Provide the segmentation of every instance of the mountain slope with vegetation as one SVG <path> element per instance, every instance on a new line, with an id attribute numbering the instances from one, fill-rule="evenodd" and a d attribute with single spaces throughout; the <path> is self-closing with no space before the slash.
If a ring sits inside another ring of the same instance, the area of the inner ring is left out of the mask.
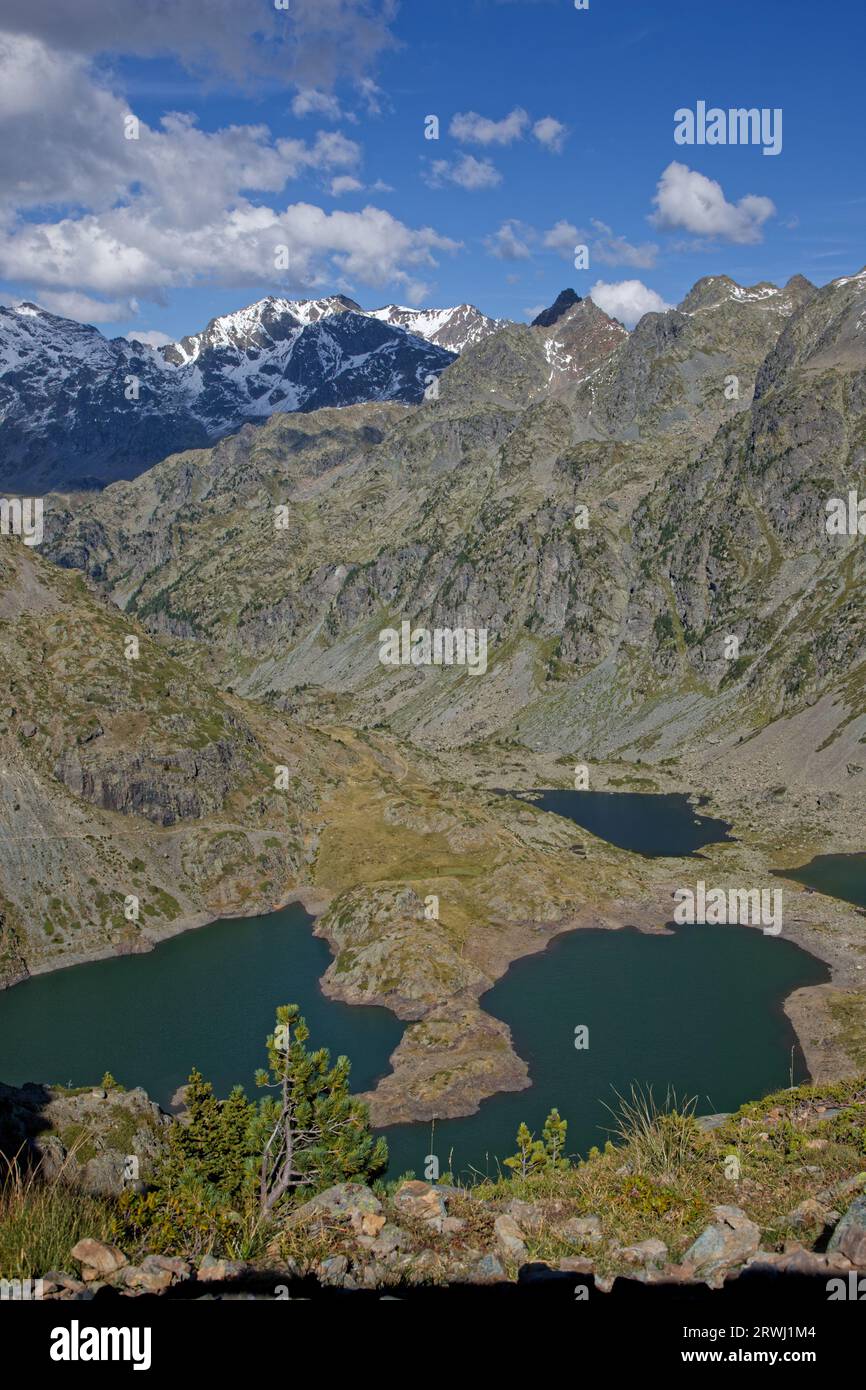
<path id="1" fill-rule="evenodd" d="M 551 374 L 551 361 L 581 316 L 611 324 L 588 300 L 572 305 L 549 329 L 506 327 L 468 348 L 442 378 L 439 399 L 410 412 L 369 406 L 271 422 L 205 452 L 180 455 L 94 499 L 51 498 L 48 553 L 60 564 L 82 567 L 119 603 L 161 636 L 178 639 L 206 677 L 258 699 L 387 726 L 427 746 L 462 745 L 486 736 L 516 736 L 533 747 L 566 752 L 579 734 L 599 757 L 675 750 L 721 728 L 747 734 L 826 696 L 840 703 L 841 737 L 863 682 L 862 551 L 857 539 L 827 535 L 825 504 L 863 479 L 863 403 L 866 338 L 855 326 L 866 305 L 866 277 L 859 275 L 816 291 L 803 280 L 745 289 L 722 277 L 700 282 L 674 312 L 646 315 L 632 335 L 598 350 L 586 331 L 568 371 Z M 387 670 L 378 662 L 378 631 L 406 619 L 431 628 L 466 625 L 488 630 L 492 669 L 482 682 L 459 671 Z M 737 658 L 724 657 L 728 635 L 738 639 Z M 286 507 L 285 529 L 274 526 L 274 508 Z"/>
<path id="2" fill-rule="evenodd" d="M 72 825 L 86 845 L 74 870 L 61 837 L 38 851 L 60 925 L 50 930 L 32 879 L 8 851 L 1 881 L 5 979 L 103 950 L 130 949 L 206 915 L 262 911 L 302 892 L 323 909 L 318 926 L 335 951 L 324 987 L 341 999 L 387 1004 L 410 1024 L 372 1103 L 377 1123 L 466 1113 L 499 1088 L 525 1085 L 525 1068 L 476 1001 L 512 960 L 570 926 L 631 924 L 660 931 L 688 865 L 633 856 L 492 789 L 571 785 L 576 765 L 588 764 L 594 786 L 703 794 L 733 825 L 733 840 L 703 850 L 702 874 L 722 885 L 760 882 L 827 849 L 858 851 L 866 801 L 862 549 L 859 537 L 827 534 L 826 501 L 863 486 L 866 271 L 816 290 L 804 280 L 742 288 L 723 276 L 699 282 L 676 311 L 647 315 L 630 336 L 589 301 L 568 302 L 549 325 L 506 325 L 470 344 L 442 376 L 438 396 L 415 407 L 384 402 L 276 416 L 208 448 L 171 456 L 130 483 L 47 498 L 45 561 L 10 540 L 8 650 L 23 648 L 35 706 L 29 710 L 13 673 L 8 699 L 19 835 L 25 842 L 39 823 Z M 797 897 L 785 933 L 833 965 L 833 982 L 789 1003 L 814 1076 L 835 1077 L 850 1071 L 857 1021 L 838 1022 L 839 995 L 862 1017 L 863 922 L 854 905 L 788 888 Z M 489 670 L 382 666 L 379 633 L 406 620 L 428 628 L 471 626 L 489 631 Z M 142 886 L 153 919 L 143 938 L 116 914 L 118 903 Z M 142 639 L 141 678 L 122 653 L 130 632 Z M 291 767 L 291 795 L 274 791 L 275 766 Z M 431 894 L 442 903 L 438 924 L 424 917 Z"/>

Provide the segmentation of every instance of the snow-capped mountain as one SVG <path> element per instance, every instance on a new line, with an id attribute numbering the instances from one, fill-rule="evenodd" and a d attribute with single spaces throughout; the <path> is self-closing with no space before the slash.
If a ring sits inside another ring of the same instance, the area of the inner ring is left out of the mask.
<path id="1" fill-rule="evenodd" d="M 270 296 L 244 309 L 212 320 L 202 332 L 157 349 L 121 338 L 108 339 L 94 327 L 62 318 L 28 302 L 0 310 L 0 488 L 30 492 L 103 484 L 134 476 L 174 451 L 199 447 L 279 411 L 301 411 L 380 400 L 419 402 L 431 381 L 454 360 L 457 349 L 448 347 L 442 337 L 463 345 L 496 324 L 468 305 L 442 311 L 383 310 L 368 312 L 344 296 L 298 302 Z M 417 318 L 414 328 L 398 320 L 403 313 Z"/>
<path id="2" fill-rule="evenodd" d="M 209 350 L 221 348 L 243 350 L 253 347 L 263 349 L 285 340 L 296 330 L 320 322 L 323 318 L 345 312 L 364 314 L 362 307 L 345 296 L 338 295 L 319 300 L 297 301 L 271 296 L 232 313 L 213 319 L 201 333 L 185 337 L 160 349 L 166 360 L 176 365 L 187 365 Z"/>
<path id="3" fill-rule="evenodd" d="M 0 488 L 32 495 L 63 485 L 97 485 L 122 477 L 131 477 L 170 452 L 208 443 L 207 429 L 189 413 L 188 394 L 177 371 L 151 348 L 119 338 L 108 340 L 97 328 L 51 314 L 33 304 L 24 303 L 12 308 L 0 308 Z"/>
<path id="4" fill-rule="evenodd" d="M 401 327 L 414 334 L 459 354 L 467 347 L 494 332 L 508 321 L 493 319 L 483 314 L 474 305 L 462 304 L 448 309 L 415 309 L 403 306 L 391 305 L 372 311 L 372 316 L 384 322 Z"/>
<path id="5" fill-rule="evenodd" d="M 319 323 L 325 318 L 347 313 L 367 317 L 403 330 L 455 353 L 495 331 L 506 321 L 489 318 L 472 305 L 466 304 L 440 309 L 417 309 L 392 304 L 369 312 L 347 296 L 335 295 L 323 299 L 299 301 L 270 296 L 239 311 L 214 319 L 202 333 L 189 336 L 160 350 L 168 362 L 184 366 L 209 349 L 222 348 L 246 349 L 252 346 L 265 348 L 285 339 L 296 329 Z"/>
<path id="6" fill-rule="evenodd" d="M 271 296 L 237 312 L 214 319 L 203 332 L 157 350 L 162 359 L 184 382 L 190 415 L 205 428 L 210 440 L 231 432 L 246 420 L 261 420 L 278 411 L 288 412 L 380 400 L 420 402 L 428 385 L 454 358 L 455 354 L 398 326 L 384 323 L 344 296 L 335 296 L 324 300 L 292 301 Z"/>

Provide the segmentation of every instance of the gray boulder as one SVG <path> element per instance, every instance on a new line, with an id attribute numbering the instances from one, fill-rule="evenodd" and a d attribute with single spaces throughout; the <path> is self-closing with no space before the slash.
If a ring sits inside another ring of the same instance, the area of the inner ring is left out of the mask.
<path id="1" fill-rule="evenodd" d="M 758 1250 L 760 1243 L 760 1229 L 740 1208 L 720 1204 L 713 1209 L 717 1221 L 706 1228 L 683 1256 L 683 1264 L 694 1268 L 695 1272 L 715 1284 L 722 1284 L 725 1270 L 744 1263 Z"/>
<path id="2" fill-rule="evenodd" d="M 866 1267 L 866 1194 L 855 1199 L 835 1229 L 828 1246 L 830 1252 L 839 1252 L 847 1257 L 854 1265 Z"/>

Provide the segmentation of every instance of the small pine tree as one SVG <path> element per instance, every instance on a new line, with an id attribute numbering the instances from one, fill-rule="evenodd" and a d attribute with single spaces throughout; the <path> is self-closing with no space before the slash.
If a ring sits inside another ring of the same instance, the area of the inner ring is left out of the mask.
<path id="1" fill-rule="evenodd" d="M 510 1168 L 515 1175 L 524 1179 L 542 1170 L 545 1165 L 546 1157 L 543 1143 L 535 1139 L 525 1122 L 521 1122 L 516 1137 L 517 1153 L 504 1160 L 506 1166 Z"/>
<path id="2" fill-rule="evenodd" d="M 567 1122 L 561 1118 L 557 1108 L 553 1108 L 548 1115 L 542 1133 L 543 1144 L 551 1169 L 560 1170 L 570 1166 L 565 1153 L 566 1136 L 568 1127 Z"/>
<path id="3" fill-rule="evenodd" d="M 169 1133 L 168 1150 L 161 1177 L 169 1188 L 192 1181 L 214 1189 L 225 1200 L 236 1203 L 249 1183 L 254 1156 L 251 1131 L 255 1108 L 245 1097 L 242 1088 L 236 1087 L 225 1102 L 215 1096 L 212 1085 L 194 1068 L 190 1075 L 185 1094 L 186 1120 L 173 1127 Z"/>
<path id="4" fill-rule="evenodd" d="M 211 1085 L 195 1067 L 190 1074 L 185 1091 L 185 1121 L 170 1131 L 170 1147 L 179 1167 L 187 1168 L 203 1181 L 216 1185 L 221 1175 L 219 1104 Z"/>
<path id="5" fill-rule="evenodd" d="M 232 1201 L 238 1201 L 245 1188 L 251 1187 L 255 1166 L 255 1155 L 253 1145 L 253 1130 L 256 1108 L 247 1098 L 242 1087 L 236 1086 L 220 1107 L 219 1124 L 219 1187 Z"/>
<path id="6" fill-rule="evenodd" d="M 276 1030 L 268 1039 L 269 1069 L 258 1073 L 256 1084 L 277 1091 L 277 1098 L 262 1101 L 256 1123 L 260 1142 L 259 1198 L 262 1215 L 268 1215 L 284 1196 L 306 1186 L 317 1190 L 350 1179 L 368 1181 L 382 1173 L 387 1165 L 387 1146 L 384 1138 L 374 1139 L 370 1129 L 367 1107 L 349 1093 L 350 1062 L 341 1055 L 332 1067 L 327 1048 L 309 1052 L 305 1045 L 310 1033 L 295 1004 L 278 1008 Z"/>
<path id="7" fill-rule="evenodd" d="M 550 1111 L 545 1122 L 541 1140 L 537 1140 L 524 1121 L 520 1124 L 517 1135 L 517 1153 L 503 1161 L 510 1168 L 515 1176 L 525 1178 L 545 1172 L 564 1169 L 570 1166 L 565 1154 L 567 1123 L 560 1116 L 556 1108 Z"/>

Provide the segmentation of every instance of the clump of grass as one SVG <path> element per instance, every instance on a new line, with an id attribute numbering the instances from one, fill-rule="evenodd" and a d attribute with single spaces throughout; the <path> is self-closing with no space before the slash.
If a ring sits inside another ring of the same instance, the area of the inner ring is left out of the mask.
<path id="1" fill-rule="evenodd" d="M 39 1165 L 26 1171 L 13 1159 L 1 1156 L 6 1168 L 0 1175 L 0 1278 L 24 1279 L 41 1275 L 49 1270 L 70 1269 L 70 1249 L 83 1237 L 112 1240 L 115 1228 L 114 1203 L 84 1193 L 69 1181 L 69 1156 L 58 1174 L 49 1180 L 43 1177 Z"/>
<path id="2" fill-rule="evenodd" d="M 675 1175 L 693 1160 L 699 1131 L 694 1118 L 697 1097 L 678 1097 L 672 1088 L 668 1088 L 664 1103 L 660 1105 L 655 1100 L 652 1087 L 644 1088 L 633 1083 L 627 1098 L 615 1091 L 617 1106 L 606 1106 L 614 1121 L 612 1131 L 623 1148 L 628 1150 L 628 1160 L 633 1172 L 661 1176 Z"/>

